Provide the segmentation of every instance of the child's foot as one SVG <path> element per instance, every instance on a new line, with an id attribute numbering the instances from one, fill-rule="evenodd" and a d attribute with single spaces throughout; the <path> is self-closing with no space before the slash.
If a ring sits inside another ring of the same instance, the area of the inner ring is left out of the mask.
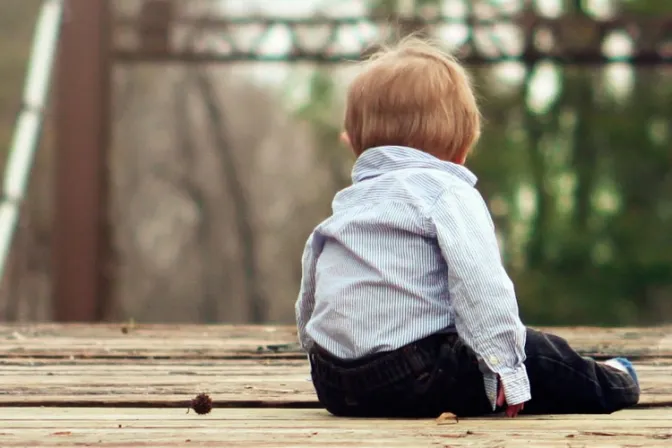
<path id="1" fill-rule="evenodd" d="M 606 361 L 603 363 L 609 366 L 617 369 L 621 371 L 629 374 L 633 379 L 639 388 L 639 383 L 637 374 L 631 362 L 625 358 L 619 357 L 617 358 L 613 358 Z"/>

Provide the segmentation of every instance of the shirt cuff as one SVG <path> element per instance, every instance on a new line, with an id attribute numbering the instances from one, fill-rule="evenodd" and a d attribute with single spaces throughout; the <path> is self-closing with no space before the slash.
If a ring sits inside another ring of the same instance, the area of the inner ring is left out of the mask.
<path id="1" fill-rule="evenodd" d="M 531 398 L 531 393 L 529 380 L 526 369 L 524 364 L 510 372 L 500 374 L 501 383 L 504 389 L 505 396 L 507 405 L 517 405 L 529 401 Z"/>

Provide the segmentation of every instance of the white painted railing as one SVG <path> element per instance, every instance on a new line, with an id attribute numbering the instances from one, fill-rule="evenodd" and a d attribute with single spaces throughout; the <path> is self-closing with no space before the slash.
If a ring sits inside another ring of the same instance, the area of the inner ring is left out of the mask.
<path id="1" fill-rule="evenodd" d="M 33 42 L 23 94 L 23 106 L 17 120 L 5 169 L 0 207 L 0 281 L 2 280 L 13 238 L 18 221 L 20 205 L 24 198 L 35 152 L 40 140 L 45 106 L 47 101 L 63 14 L 64 0 L 44 0 L 36 25 Z"/>

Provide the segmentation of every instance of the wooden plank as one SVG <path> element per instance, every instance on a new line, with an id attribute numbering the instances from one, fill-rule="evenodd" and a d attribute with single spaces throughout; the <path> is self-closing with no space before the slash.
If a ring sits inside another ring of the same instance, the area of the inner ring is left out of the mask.
<path id="1" fill-rule="evenodd" d="M 350 419 L 332 417 L 322 410 L 254 409 L 236 409 L 216 410 L 208 416 L 200 416 L 180 410 L 138 409 L 58 409 L 30 408 L 14 409 L 0 408 L 0 445 L 4 447 L 53 447 L 76 446 L 155 447 L 216 446 L 239 447 L 307 447 L 317 446 L 398 447 L 520 447 L 533 443 L 533 447 L 664 447 L 672 444 L 672 409 L 622 411 L 608 416 L 555 416 L 537 417 L 464 419 L 454 424 L 439 424 L 433 419 L 402 420 Z"/>
<path id="2" fill-rule="evenodd" d="M 209 393 L 219 406 L 269 406 L 318 407 L 312 383 L 307 380 L 310 369 L 306 360 L 218 360 L 211 361 L 179 360 L 52 360 L 0 359 L 0 405 L 23 406 L 33 404 L 52 405 L 161 406 L 187 406 L 188 401 L 200 392 Z M 642 387 L 641 405 L 672 405 L 672 359 L 636 363 Z"/>
<path id="3" fill-rule="evenodd" d="M 291 358 L 302 358 L 306 356 L 298 350 L 296 331 L 291 327 L 176 325 L 76 325 L 45 324 L 41 325 L 0 325 L 0 357 L 119 358 L 165 358 L 170 357 L 193 358 L 230 358 L 273 355 L 279 353 Z"/>
<path id="4" fill-rule="evenodd" d="M 295 328 L 290 326 L 162 325 L 125 325 L 121 324 L 79 325 L 42 324 L 38 325 L 0 325 L 0 357 L 121 358 L 167 358 L 174 357 L 198 359 L 216 359 L 250 357 L 275 357 L 301 359 L 304 355 L 297 349 Z M 547 331 L 563 336 L 578 350 L 589 356 L 628 356 L 635 359 L 672 357 L 672 326 L 666 327 L 604 329 L 583 327 L 573 328 L 543 328 Z"/>

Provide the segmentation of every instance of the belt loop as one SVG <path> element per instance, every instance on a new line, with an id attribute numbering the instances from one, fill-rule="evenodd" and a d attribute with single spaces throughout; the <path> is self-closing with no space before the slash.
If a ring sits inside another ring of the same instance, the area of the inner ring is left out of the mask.
<path id="1" fill-rule="evenodd" d="M 417 376 L 423 373 L 427 366 L 423 356 L 422 357 L 421 349 L 415 344 L 404 347 L 404 356 L 409 364 L 411 368 L 413 374 Z"/>

